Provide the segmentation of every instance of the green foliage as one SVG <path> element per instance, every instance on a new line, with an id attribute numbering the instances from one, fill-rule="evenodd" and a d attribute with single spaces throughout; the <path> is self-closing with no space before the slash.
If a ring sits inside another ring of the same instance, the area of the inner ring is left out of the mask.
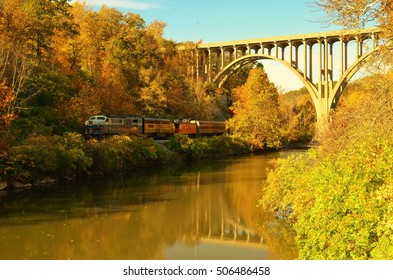
<path id="1" fill-rule="evenodd" d="M 186 135 L 176 135 L 171 138 L 171 139 L 168 145 L 168 148 L 182 155 L 184 158 L 189 159 L 196 159 L 204 157 L 204 152 L 206 152 L 207 148 L 204 143 L 201 142 L 191 138 Z"/>
<path id="2" fill-rule="evenodd" d="M 250 152 L 250 146 L 244 141 L 238 138 L 227 135 L 216 136 L 210 137 L 196 138 L 191 138 L 186 135 L 174 135 L 171 139 L 167 146 L 171 150 L 179 154 L 187 160 L 207 158 L 211 158 L 225 156 L 231 156 L 236 155 L 245 154 Z"/>
<path id="3" fill-rule="evenodd" d="M 163 146 L 152 140 L 139 137 L 117 136 L 105 139 L 101 141 L 92 140 L 88 142 L 79 134 L 75 133 L 66 133 L 62 136 L 33 136 L 28 138 L 23 145 L 12 147 L 5 153 L 0 162 L 1 170 L 0 176 L 12 182 L 17 182 L 38 184 L 49 178 L 61 180 L 84 176 L 91 174 L 109 174 L 113 172 L 120 172 L 137 168 L 160 165 L 163 165 L 176 159 L 176 155 Z"/>
<path id="4" fill-rule="evenodd" d="M 7 163 L 7 173 L 4 175 L 10 179 L 27 183 L 38 183 L 42 180 L 48 178 L 72 178 L 86 173 L 90 167 L 92 163 L 91 159 L 86 150 L 86 145 L 84 140 L 80 134 L 72 133 L 67 133 L 62 136 L 51 137 L 45 136 L 33 136 L 28 138 L 23 145 L 16 146 L 10 149 L 9 154 L 9 160 Z"/>
<path id="5" fill-rule="evenodd" d="M 26 87 L 19 95 L 28 97 L 24 103 L 24 108 L 21 112 L 19 118 L 13 122 L 12 127 L 13 132 L 22 140 L 32 134 L 45 135 L 60 135 L 67 131 L 80 131 L 82 123 L 75 124 L 77 121 L 74 116 L 68 116 L 63 111 L 62 105 L 68 102 L 76 95 L 77 91 L 72 84 L 72 81 L 64 74 L 54 71 L 50 71 L 42 65 L 39 67 L 34 67 L 35 77 L 27 79 L 26 83 Z"/>
<path id="6" fill-rule="evenodd" d="M 39 136 L 29 137 L 23 145 L 16 146 L 3 153 L 0 163 L 1 170 L 0 177 L 12 182 L 18 182 L 38 184 L 48 179 L 67 179 L 89 175 L 100 175 L 133 170 L 148 167 L 160 166 L 178 161 L 182 159 L 188 160 L 244 154 L 250 152 L 250 147 L 243 141 L 226 135 L 207 138 L 192 139 L 183 135 L 175 135 L 166 146 L 158 143 L 150 138 L 122 136 L 115 136 L 103 139 L 99 141 L 93 139 L 89 141 L 84 140 L 80 134 L 74 133 L 66 133 L 62 136 Z"/>
<path id="7" fill-rule="evenodd" d="M 93 140 L 89 142 L 89 149 L 91 152 L 93 160 L 92 171 L 99 174 L 108 174 L 112 172 L 118 172 L 148 166 L 154 166 L 167 163 L 175 157 L 168 149 L 150 139 L 146 138 L 122 136 L 115 136 L 99 141 Z"/>
<path id="8" fill-rule="evenodd" d="M 260 204 L 268 209 L 287 214 L 297 234 L 296 238 L 299 249 L 299 258 L 306 259 L 393 259 L 393 245 L 392 241 L 393 227 L 392 211 L 393 207 L 393 139 L 392 135 L 393 127 L 391 79 L 392 72 L 358 81 L 355 85 L 349 87 L 349 91 L 340 102 L 340 106 L 333 116 L 334 120 L 322 137 L 322 145 L 317 149 L 313 149 L 304 155 L 279 161 L 276 169 L 270 172 Z"/>
<path id="9" fill-rule="evenodd" d="M 86 148 L 86 142 L 80 134 L 67 132 L 62 136 L 55 136 L 54 139 L 57 151 L 57 167 L 56 174 L 62 178 L 66 177 L 70 177 L 79 176 L 87 173 L 92 165 L 92 161 L 89 152 Z"/>
<path id="10" fill-rule="evenodd" d="M 393 142 L 382 139 L 375 139 L 358 143 L 339 153 L 329 156 L 313 150 L 306 154 L 296 158 L 292 157 L 279 162 L 276 169 L 270 173 L 260 203 L 268 209 L 290 209 L 294 211 L 290 217 L 297 233 L 297 240 L 299 248 L 299 257 L 305 259 L 347 259 L 392 258 L 392 245 L 390 236 L 393 232 L 391 215 L 393 204 L 391 199 L 392 191 L 393 174 L 391 168 L 393 161 Z"/>

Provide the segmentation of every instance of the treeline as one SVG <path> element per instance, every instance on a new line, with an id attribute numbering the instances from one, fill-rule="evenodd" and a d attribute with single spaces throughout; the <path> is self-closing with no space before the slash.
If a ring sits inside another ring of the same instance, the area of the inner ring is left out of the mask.
<path id="1" fill-rule="evenodd" d="M 103 6 L 99 11 L 95 11 L 77 2 L 71 5 L 65 0 L 42 1 L 38 0 L 3 0 L 0 4 L 0 89 L 1 93 L 0 118 L 3 144 L 12 137 L 22 139 L 31 134 L 53 135 L 71 131 L 78 131 L 87 117 L 96 114 L 122 114 L 158 117 L 189 117 L 205 119 L 213 119 L 221 115 L 216 98 L 206 95 L 202 86 L 197 84 L 189 74 L 189 68 L 193 63 L 193 44 L 190 45 L 190 50 L 179 53 L 175 42 L 163 38 L 165 24 L 158 21 L 147 24 L 138 14 L 128 13 L 124 14 L 117 10 Z"/>

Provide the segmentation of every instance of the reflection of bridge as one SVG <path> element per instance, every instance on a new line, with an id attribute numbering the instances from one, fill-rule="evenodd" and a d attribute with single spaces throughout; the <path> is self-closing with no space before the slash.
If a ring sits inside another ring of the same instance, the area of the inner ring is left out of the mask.
<path id="1" fill-rule="evenodd" d="M 377 50 L 379 29 L 365 29 L 363 30 L 349 30 L 299 35 L 275 37 L 271 38 L 204 44 L 198 45 L 197 68 L 196 76 L 221 87 L 229 77 L 241 67 L 251 62 L 263 59 L 270 59 L 280 62 L 294 72 L 303 82 L 314 102 L 318 121 L 325 119 L 329 116 L 330 109 L 334 109 L 340 96 L 348 82 L 364 63 Z M 354 48 L 355 61 L 350 65 L 348 65 L 349 58 L 348 45 Z M 334 71 L 335 56 L 339 59 L 339 70 Z M 317 64 L 313 59 L 316 52 L 318 57 Z"/>
<path id="2" fill-rule="evenodd" d="M 214 201 L 209 200 L 209 203 L 205 206 L 201 208 L 196 208 L 192 221 L 193 232 L 189 238 L 207 243 L 221 244 L 244 247 L 260 248 L 264 246 L 264 238 L 242 220 L 240 216 L 234 215 L 232 208 L 228 207 L 228 203 L 220 193 L 218 201 Z"/>
<path id="3" fill-rule="evenodd" d="M 261 235 L 257 234 L 251 229 L 241 225 L 233 221 L 223 220 L 220 228 L 216 228 L 208 227 L 208 229 L 198 233 L 198 235 L 192 237 L 193 239 L 207 243 L 221 244 L 251 248 L 261 248 L 266 246 L 264 243 L 264 239 Z"/>

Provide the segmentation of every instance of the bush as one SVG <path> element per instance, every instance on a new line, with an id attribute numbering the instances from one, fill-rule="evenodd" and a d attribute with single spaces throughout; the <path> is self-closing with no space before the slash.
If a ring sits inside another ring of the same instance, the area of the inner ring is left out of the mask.
<path id="1" fill-rule="evenodd" d="M 231 156 L 251 153 L 251 147 L 246 141 L 242 141 L 240 138 L 232 136 L 226 135 L 222 135 L 220 136 L 215 136 L 210 138 L 206 138 L 207 144 L 209 148 L 209 154 L 214 157 Z"/>
<path id="2" fill-rule="evenodd" d="M 166 163 L 172 160 L 176 156 L 163 146 L 148 138 L 121 136 L 114 136 L 101 141 L 91 140 L 88 145 L 91 153 L 93 162 L 92 169 L 93 173 L 105 174 L 127 170 L 147 166 L 153 166 Z"/>
<path id="3" fill-rule="evenodd" d="M 199 159 L 207 157 L 215 157 L 240 154 L 250 152 L 249 146 L 243 142 L 228 136 L 220 136 L 208 138 L 192 139 L 183 135 L 174 136 L 166 147 L 149 138 L 122 136 L 115 136 L 99 141 L 95 140 L 85 141 L 80 134 L 72 133 L 66 133 L 62 136 L 30 136 L 23 145 L 13 147 L 0 162 L 0 166 L 4 169 L 1 175 L 11 181 L 36 184 L 48 179 L 68 179 L 91 174 L 107 174 L 145 167 L 164 165 L 168 163 L 178 161 L 182 158 L 189 159 Z"/>
<path id="4" fill-rule="evenodd" d="M 393 128 L 392 91 L 391 87 L 392 73 L 384 74 L 358 81 L 360 87 L 347 95 L 336 112 L 332 115 L 333 121 L 321 136 L 322 145 L 316 150 L 312 150 L 303 156 L 281 160 L 274 171 L 270 172 L 260 203 L 266 208 L 289 214 L 289 218 L 296 232 L 300 258 L 307 259 L 393 259 L 393 253 L 393 139 L 392 134 Z"/>
<path id="5" fill-rule="evenodd" d="M 223 156 L 230 156 L 243 154 L 250 153 L 251 150 L 249 145 L 246 142 L 228 135 L 224 135 L 209 137 L 191 138 L 186 135 L 174 135 L 171 139 L 168 145 L 167 145 L 169 149 L 180 155 L 187 160 L 207 158 L 215 158 Z"/>
<path id="6" fill-rule="evenodd" d="M 290 217 L 297 234 L 297 241 L 299 249 L 299 257 L 305 259 L 393 259 L 393 241 L 391 237 L 393 233 L 393 200 L 393 173 L 391 167 L 393 163 L 393 142 L 386 139 L 378 138 L 355 143 L 346 149 L 328 156 L 320 151 L 313 150 L 304 155 L 279 161 L 275 170 L 269 174 L 267 184 L 260 202 L 265 208 L 284 211 L 288 209 L 294 210 Z"/>
<path id="7" fill-rule="evenodd" d="M 186 135 L 176 135 L 171 138 L 171 139 L 168 145 L 167 145 L 169 149 L 179 154 L 184 158 L 188 160 L 193 159 L 199 159 L 205 157 L 205 154 L 207 149 L 207 145 L 201 141 L 196 140 L 191 138 Z"/>
<path id="8" fill-rule="evenodd" d="M 90 156 L 86 150 L 86 145 L 84 140 L 80 134 L 72 133 L 67 133 L 62 136 L 33 136 L 28 138 L 23 145 L 16 146 L 10 149 L 10 159 L 7 165 L 8 172 L 7 177 L 11 179 L 26 183 L 39 183 L 40 181 L 49 177 L 59 179 L 78 176 L 87 172 L 92 163 Z"/>
<path id="9" fill-rule="evenodd" d="M 92 164 L 92 159 L 90 153 L 87 148 L 86 142 L 80 134 L 67 132 L 62 136 L 57 136 L 53 138 L 56 144 L 58 166 L 57 175 L 62 178 L 67 177 L 73 177 L 82 175 L 88 172 Z"/>

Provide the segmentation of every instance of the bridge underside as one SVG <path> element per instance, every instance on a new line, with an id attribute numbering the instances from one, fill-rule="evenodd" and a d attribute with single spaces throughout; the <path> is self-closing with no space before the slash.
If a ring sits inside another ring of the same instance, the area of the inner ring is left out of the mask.
<path id="1" fill-rule="evenodd" d="M 336 107 L 340 96 L 349 80 L 378 49 L 378 29 L 367 29 L 361 30 L 344 31 L 282 37 L 212 44 L 203 44 L 198 47 L 197 66 L 197 77 L 209 82 L 213 82 L 219 87 L 223 86 L 229 77 L 246 64 L 259 60 L 268 59 L 277 61 L 289 68 L 304 84 L 312 98 L 315 106 L 318 122 L 326 122 L 330 117 L 330 111 Z M 349 53 L 349 46 L 354 50 Z M 317 57 L 316 63 L 312 60 Z"/>

